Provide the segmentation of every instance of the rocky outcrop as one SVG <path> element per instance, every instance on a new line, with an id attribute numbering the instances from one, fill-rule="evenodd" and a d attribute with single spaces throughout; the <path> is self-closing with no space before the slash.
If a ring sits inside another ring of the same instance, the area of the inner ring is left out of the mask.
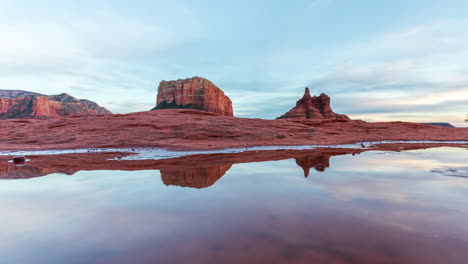
<path id="1" fill-rule="evenodd" d="M 41 94 L 33 92 L 20 90 L 0 90 L 0 98 L 15 98 L 27 96 L 38 95 L 44 95 L 42 94 Z"/>
<path id="2" fill-rule="evenodd" d="M 225 116 L 233 116 L 233 112 L 232 103 L 228 96 L 225 95 L 223 91 L 207 79 L 196 77 L 173 81 L 163 81 L 159 84 L 156 107 L 151 110 L 166 109 L 195 109 L 214 113 Z"/>
<path id="3" fill-rule="evenodd" d="M 305 93 L 303 97 L 298 101 L 297 100 L 296 106 L 289 111 L 277 119 L 288 118 L 313 119 L 334 119 L 351 120 L 345 115 L 334 113 L 330 105 L 330 97 L 323 93 L 318 96 L 311 96 L 310 93 L 309 88 L 305 88 Z"/>
<path id="4" fill-rule="evenodd" d="M 25 91 L 11 90 L 0 90 L 0 119 L 26 118 L 49 117 L 59 117 L 77 115 L 89 115 L 112 114 L 110 111 L 89 100 L 84 100 L 77 99 L 65 93 L 57 95 L 51 95 L 49 96 Z"/>

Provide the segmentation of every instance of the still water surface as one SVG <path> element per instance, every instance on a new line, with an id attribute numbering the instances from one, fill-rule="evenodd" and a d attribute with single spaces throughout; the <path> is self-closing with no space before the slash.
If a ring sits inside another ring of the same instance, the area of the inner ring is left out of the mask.
<path id="1" fill-rule="evenodd" d="M 468 264 L 468 150 L 461 148 L 435 148 L 402 152 L 367 152 L 356 155 L 336 156 L 307 162 L 307 158 L 216 166 L 208 169 L 121 171 L 80 171 L 70 175 L 56 173 L 34 178 L 0 181 L 0 249 L 1 263 L 213 263 L 446 263 Z M 311 172 L 298 166 L 308 162 Z"/>

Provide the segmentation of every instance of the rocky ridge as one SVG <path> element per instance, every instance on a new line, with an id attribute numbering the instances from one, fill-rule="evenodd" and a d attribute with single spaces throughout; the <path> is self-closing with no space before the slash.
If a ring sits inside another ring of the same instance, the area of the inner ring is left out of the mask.
<path id="1" fill-rule="evenodd" d="M 44 95 L 27 91 L 13 90 L 0 90 L 0 119 L 36 118 L 49 117 L 62 117 L 76 115 L 94 115 L 113 114 L 108 110 L 99 106 L 97 103 L 83 99 L 77 99 L 65 93 L 57 95 Z"/>

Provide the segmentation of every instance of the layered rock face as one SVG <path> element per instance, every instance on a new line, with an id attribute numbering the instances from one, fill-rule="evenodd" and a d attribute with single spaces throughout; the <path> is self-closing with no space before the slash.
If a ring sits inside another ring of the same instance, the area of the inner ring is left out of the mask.
<path id="1" fill-rule="evenodd" d="M 285 114 L 279 117 L 278 119 L 283 118 L 320 119 L 336 119 L 351 120 L 346 115 L 334 113 L 330 105 L 330 97 L 327 95 L 322 93 L 320 96 L 311 96 L 310 93 L 309 88 L 305 88 L 305 94 L 301 99 L 297 101 L 296 106 L 289 111 Z"/>
<path id="2" fill-rule="evenodd" d="M 76 115 L 87 115 L 112 114 L 110 111 L 89 100 L 79 100 L 65 93 L 57 95 L 53 95 L 49 96 L 25 91 L 20 91 L 2 90 L 0 93 L 0 119 L 25 118 L 48 117 L 56 117 Z"/>
<path id="3" fill-rule="evenodd" d="M 166 109 L 192 109 L 201 110 L 214 113 L 225 116 L 233 116 L 232 102 L 224 93 L 221 89 L 208 80 L 200 77 L 194 77 L 188 79 L 172 81 L 163 81 L 159 84 L 156 107 L 151 110 Z"/>

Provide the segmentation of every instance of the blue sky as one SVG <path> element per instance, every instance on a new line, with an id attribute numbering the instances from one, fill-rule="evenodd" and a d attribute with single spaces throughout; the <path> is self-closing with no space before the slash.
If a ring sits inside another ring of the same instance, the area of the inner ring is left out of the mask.
<path id="1" fill-rule="evenodd" d="M 309 86 L 314 94 L 326 93 L 331 96 L 333 109 L 354 118 L 372 121 L 400 120 L 421 122 L 438 121 L 450 122 L 463 127 L 468 108 L 468 1 L 397 0 L 393 1 L 326 0 L 290 1 L 98 1 L 43 1 L 0 0 L 0 89 L 19 89 L 51 94 L 66 92 L 76 97 L 93 100 L 116 113 L 122 113 L 148 110 L 154 106 L 159 81 L 201 76 L 213 81 L 232 99 L 236 116 L 274 118 L 289 110 L 302 95 L 304 87 Z"/>

